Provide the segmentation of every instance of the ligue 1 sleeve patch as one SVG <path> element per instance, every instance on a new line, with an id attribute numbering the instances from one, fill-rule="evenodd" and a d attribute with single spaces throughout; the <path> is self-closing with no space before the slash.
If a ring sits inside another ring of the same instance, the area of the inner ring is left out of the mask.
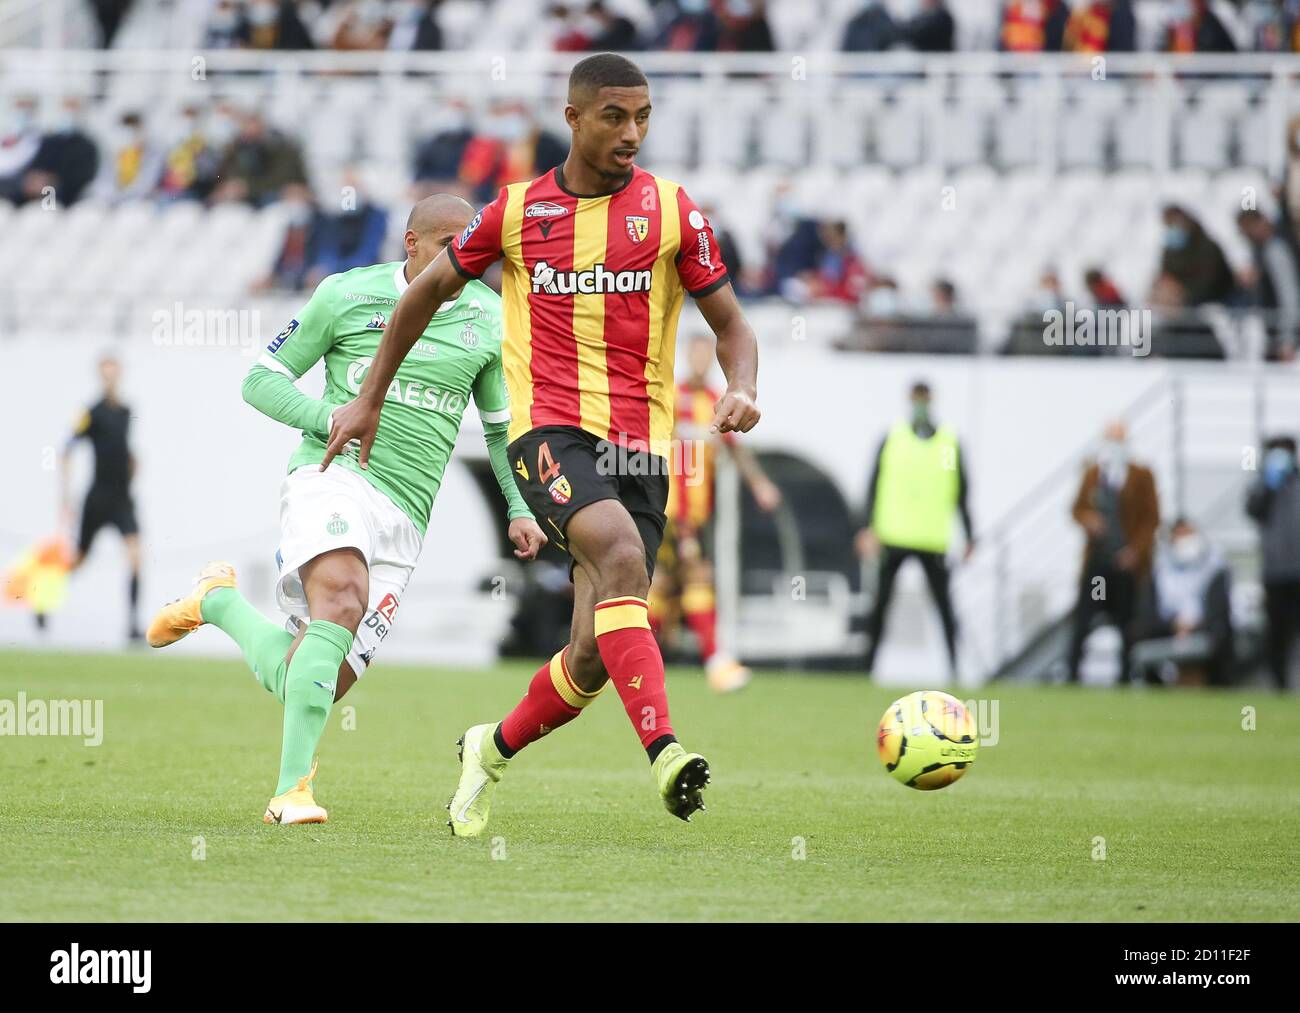
<path id="1" fill-rule="evenodd" d="M 456 244 L 458 249 L 463 249 L 468 240 L 481 224 L 483 216 L 481 209 L 462 232 L 458 239 Z"/>
<path id="2" fill-rule="evenodd" d="M 299 328 L 300 324 L 297 319 L 292 319 L 285 328 L 274 337 L 267 347 L 268 352 L 274 354 L 295 331 Z"/>

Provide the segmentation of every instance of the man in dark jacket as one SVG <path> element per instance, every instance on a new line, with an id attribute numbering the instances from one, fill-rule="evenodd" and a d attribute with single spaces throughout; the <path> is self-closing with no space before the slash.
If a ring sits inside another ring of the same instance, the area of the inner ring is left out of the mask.
<path id="1" fill-rule="evenodd" d="M 1184 306 L 1194 306 L 1227 301 L 1235 291 L 1234 275 L 1220 246 L 1210 237 L 1201 224 L 1179 205 L 1167 205 L 1162 212 L 1164 227 L 1164 246 L 1158 275 L 1176 280 L 1182 290 Z"/>
<path id="2" fill-rule="evenodd" d="M 1265 606 L 1268 623 L 1268 660 L 1277 688 L 1287 688 L 1289 655 L 1300 625 L 1300 478 L 1296 464 L 1297 444 L 1292 437 L 1275 437 L 1265 444 L 1260 476 L 1247 493 L 1246 511 L 1259 525 Z"/>
<path id="3" fill-rule="evenodd" d="M 946 5 L 946 0 L 922 0 L 921 12 L 901 27 L 899 32 L 900 40 L 921 52 L 952 52 L 955 48 L 956 25 L 953 17 Z"/>
<path id="4" fill-rule="evenodd" d="M 897 27 L 882 0 L 868 0 L 864 8 L 849 21 L 845 29 L 842 45 L 842 49 L 847 52 L 876 52 L 888 50 L 895 42 L 897 35 Z"/>

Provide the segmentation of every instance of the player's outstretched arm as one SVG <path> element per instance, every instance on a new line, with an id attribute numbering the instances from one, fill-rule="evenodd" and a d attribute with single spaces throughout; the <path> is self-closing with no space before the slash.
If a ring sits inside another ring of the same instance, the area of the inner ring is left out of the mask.
<path id="1" fill-rule="evenodd" d="M 398 300 L 357 398 L 336 410 L 331 417 L 330 439 L 320 467 L 322 471 L 354 440 L 360 441 L 359 464 L 363 469 L 368 467 L 368 459 L 378 426 L 383 399 L 401 363 L 427 327 L 438 307 L 463 285 L 465 279 L 454 269 L 445 251 L 440 253 L 409 285 Z"/>
<path id="2" fill-rule="evenodd" d="M 756 338 L 742 311 L 731 285 L 726 284 L 697 300 L 698 307 L 716 337 L 716 354 L 727 380 L 727 389 L 715 408 L 715 416 L 710 427 L 711 433 L 748 432 L 758 423 L 761 414 L 756 403 L 757 348 Z"/>

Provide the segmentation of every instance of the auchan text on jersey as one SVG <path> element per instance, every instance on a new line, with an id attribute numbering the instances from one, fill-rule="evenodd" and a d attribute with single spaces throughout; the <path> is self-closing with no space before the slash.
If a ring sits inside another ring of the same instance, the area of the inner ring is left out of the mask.
<path id="1" fill-rule="evenodd" d="M 594 264 L 592 268 L 580 271 L 559 271 L 544 261 L 538 261 L 533 266 L 530 282 L 533 293 L 557 294 L 562 295 L 583 294 L 633 293 L 650 291 L 652 274 L 651 270 L 608 271 L 602 262 Z"/>

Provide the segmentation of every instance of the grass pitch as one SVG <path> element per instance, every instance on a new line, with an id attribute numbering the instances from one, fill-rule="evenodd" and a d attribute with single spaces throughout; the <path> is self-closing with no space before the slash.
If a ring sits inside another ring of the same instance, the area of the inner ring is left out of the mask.
<path id="1" fill-rule="evenodd" d="M 179 660 L 164 653 L 109 656 L 0 653 L 0 699 L 98 698 L 104 700 L 104 742 L 95 749 L 69 738 L 0 737 L 0 918 L 8 920 L 568 920 L 1300 920 L 1300 877 L 1295 860 L 1300 821 L 1300 700 L 1263 692 L 1126 692 L 994 685 L 978 695 L 998 703 L 998 738 L 960 783 L 933 794 L 907 790 L 885 775 L 874 754 L 874 724 L 896 693 L 849 678 L 760 674 L 753 686 L 735 697 L 718 698 L 689 670 L 669 674 L 678 735 L 712 761 L 709 812 L 684 825 L 662 811 L 644 756 L 612 691 L 576 722 L 521 753 L 499 788 L 488 835 L 472 842 L 450 838 L 444 807 L 457 777 L 454 740 L 470 724 L 498 717 L 520 697 L 533 668 L 513 665 L 483 673 L 379 665 L 334 711 L 322 746 L 316 796 L 330 811 L 330 823 L 315 827 L 265 827 L 259 820 L 278 771 L 280 708 L 239 662 Z M 1255 707 L 1256 731 L 1243 730 L 1243 707 Z"/>

